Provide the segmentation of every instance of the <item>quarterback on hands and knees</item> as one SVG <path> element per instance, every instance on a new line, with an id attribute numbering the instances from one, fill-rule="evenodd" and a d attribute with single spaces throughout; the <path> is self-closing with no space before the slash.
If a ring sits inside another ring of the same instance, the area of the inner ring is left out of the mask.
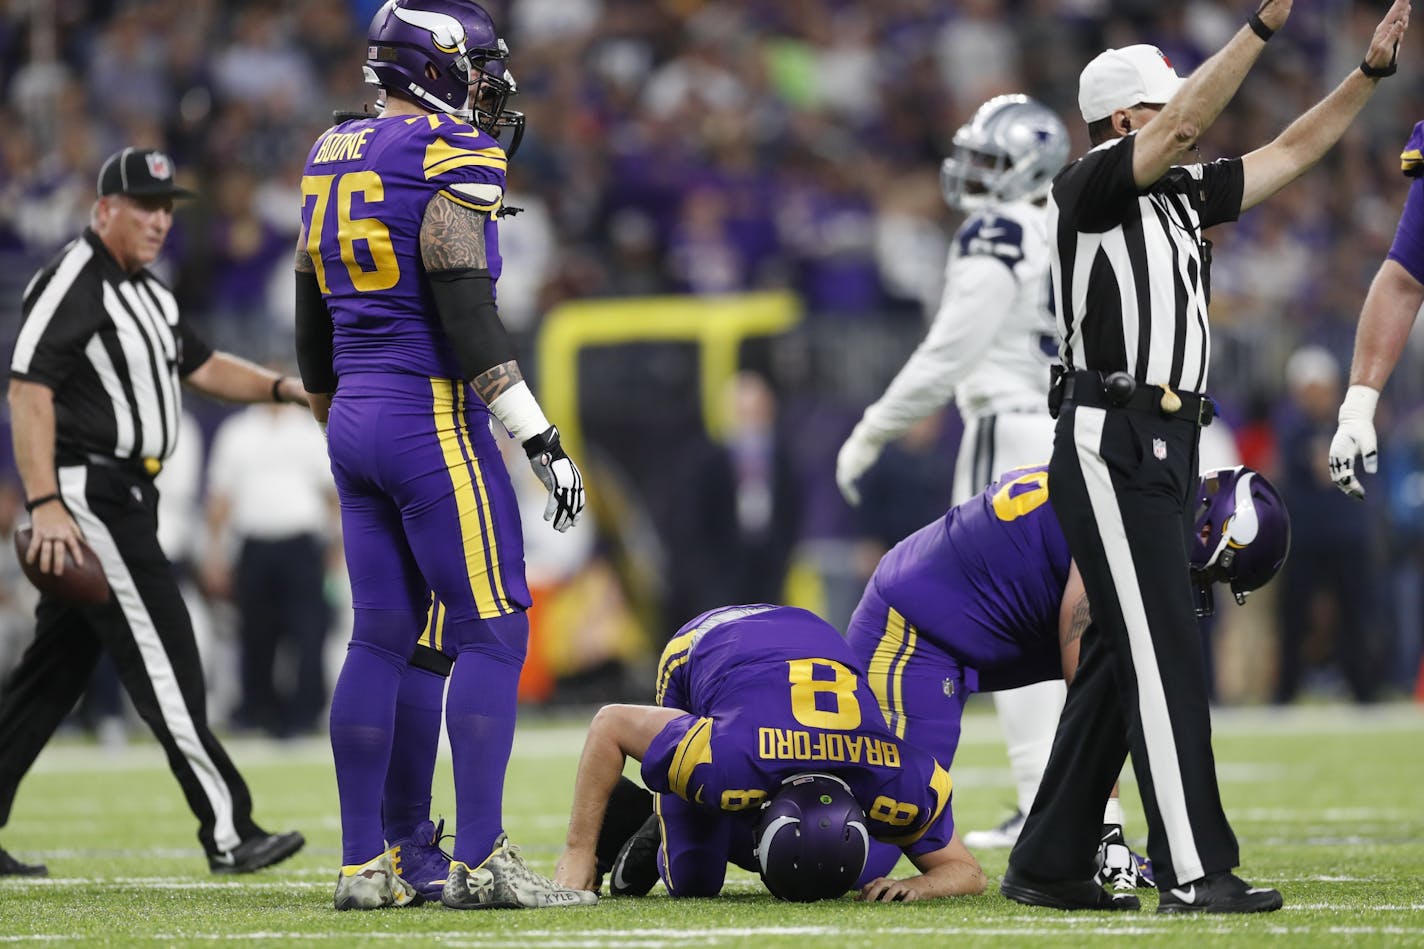
<path id="1" fill-rule="evenodd" d="M 508 153 L 495 136 L 522 128 L 522 116 L 505 108 L 516 87 L 507 66 L 509 51 L 485 9 L 467 0 L 391 0 L 370 22 L 365 78 L 381 90 L 380 114 L 348 119 L 325 131 L 311 147 L 302 179 L 302 225 L 295 261 L 299 368 L 316 418 L 326 426 L 331 466 L 340 497 L 345 552 L 355 612 L 352 640 L 332 698 L 330 730 L 341 806 L 343 858 L 333 901 L 338 909 L 411 905 L 420 895 L 401 875 L 401 841 L 416 837 L 418 810 L 428 808 L 439 715 L 410 738 L 416 749 L 396 764 L 392 756 L 397 706 L 434 676 L 410 662 L 433 594 L 443 609 L 443 640 L 454 657 L 445 711 L 454 752 L 458 827 L 442 901 L 450 907 L 559 906 L 596 902 L 595 895 L 556 887 L 527 868 L 502 828 L 503 781 L 513 739 L 517 685 L 527 646 L 530 596 L 524 572 L 521 527 L 512 483 L 490 428 L 491 413 L 523 445 L 535 473 L 550 492 L 545 517 L 561 532 L 575 523 L 585 503 L 581 475 L 525 382 L 496 308 L 495 285 L 501 270 L 497 219 L 502 208 Z M 403 823 L 383 823 L 383 807 Z"/>
<path id="2" fill-rule="evenodd" d="M 1093 625 L 1084 636 L 1079 670 L 1069 690 L 1042 787 L 1013 852 L 1000 891 L 1016 901 L 1065 909 L 1104 908 L 1094 876 L 1096 789 L 1109 786 L 1130 751 L 1149 824 L 1149 851 L 1160 895 L 1158 912 L 1259 912 L 1282 907 L 1278 891 L 1250 887 L 1231 872 L 1239 863 L 1238 845 L 1221 805 L 1211 748 L 1207 677 L 1189 572 L 1199 428 L 1214 414 L 1206 395 L 1210 347 L 1207 308 L 1210 245 L 1201 232 L 1260 203 L 1311 167 L 1337 141 L 1392 67 L 1410 13 L 1407 0 L 1394 1 L 1375 30 L 1361 66 L 1271 142 L 1239 159 L 1181 165 L 1236 91 L 1273 32 L 1286 24 L 1290 0 L 1266 0 L 1221 50 L 1183 81 L 1154 46 L 1107 50 L 1088 64 L 1080 76 L 1079 105 L 1095 148 L 1061 173 L 1050 194 L 1051 259 L 1063 345 L 1064 374 L 1056 394 L 1060 409 L 1048 479 L 1053 505 L 1093 606 Z"/>
<path id="3" fill-rule="evenodd" d="M 1401 155 L 1401 171 L 1413 179 L 1392 244 L 1367 293 L 1360 316 L 1347 392 L 1338 412 L 1339 426 L 1329 448 L 1329 470 L 1336 485 L 1349 495 L 1363 500 L 1365 491 L 1356 468 L 1356 456 L 1362 458 L 1365 473 L 1376 473 L 1378 462 L 1374 414 L 1381 391 L 1399 359 L 1424 300 L 1424 122 L 1416 124 Z"/>
<path id="4" fill-rule="evenodd" d="M 84 690 L 102 650 L 108 652 L 135 707 L 162 746 L 199 826 L 198 837 L 214 873 L 249 872 L 275 863 L 295 853 L 304 843 L 300 833 L 269 834 L 252 820 L 249 789 L 208 724 L 202 667 L 188 611 L 158 539 L 155 476 L 176 447 L 183 384 L 216 398 L 245 403 L 307 400 L 298 383 L 207 345 L 184 319 L 173 295 L 148 268 L 159 256 L 173 221 L 173 201 L 193 195 L 176 184 L 171 159 L 157 149 L 126 148 L 108 158 L 100 170 L 91 225 L 31 280 L 22 297 L 23 316 L 11 361 L 9 393 L 15 454 L 34 528 L 27 556 L 44 573 L 59 572 L 66 551 L 79 561 L 82 541 L 98 560 L 114 596 L 101 603 L 84 603 L 41 592 L 35 638 L 0 696 L 0 826 L 7 822 L 19 782 Z M 18 863 L 0 850 L 0 875 L 44 870 Z"/>

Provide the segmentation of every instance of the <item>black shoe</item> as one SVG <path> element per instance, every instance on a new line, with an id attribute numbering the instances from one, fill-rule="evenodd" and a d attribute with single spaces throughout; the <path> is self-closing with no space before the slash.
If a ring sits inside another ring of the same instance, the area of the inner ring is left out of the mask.
<path id="1" fill-rule="evenodd" d="M 1090 910 L 1107 911 L 1135 911 L 1140 909 L 1140 900 L 1134 895 L 1123 893 L 1110 893 L 1091 880 L 1071 881 L 1039 881 L 1028 878 L 1010 866 L 1006 871 L 1000 886 L 1001 894 L 1010 899 L 1030 906 L 1039 906 L 1068 911 Z"/>
<path id="2" fill-rule="evenodd" d="M 1279 891 L 1269 888 L 1254 888 L 1230 872 L 1223 871 L 1209 875 L 1176 887 L 1161 889 L 1157 913 L 1166 914 L 1191 913 L 1247 913 L 1276 911 L 1283 907 L 1283 899 Z"/>
<path id="3" fill-rule="evenodd" d="M 625 896 L 645 896 L 658 881 L 657 854 L 661 841 L 661 831 L 658 818 L 655 813 L 647 819 L 639 830 L 624 843 L 613 864 L 609 891 L 614 895 Z"/>
<path id="4" fill-rule="evenodd" d="M 305 845 L 305 839 L 301 833 L 293 831 L 281 834 L 266 834 L 244 840 L 233 850 L 208 856 L 210 871 L 219 874 L 250 873 L 276 864 L 296 853 Z"/>
<path id="5" fill-rule="evenodd" d="M 36 877 L 49 875 L 46 865 L 36 865 L 26 864 L 16 859 L 2 848 L 0 848 L 0 876 L 31 876 Z"/>

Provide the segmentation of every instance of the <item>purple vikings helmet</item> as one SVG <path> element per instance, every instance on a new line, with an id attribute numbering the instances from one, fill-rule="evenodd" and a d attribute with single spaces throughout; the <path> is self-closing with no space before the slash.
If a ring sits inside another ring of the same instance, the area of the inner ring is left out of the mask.
<path id="1" fill-rule="evenodd" d="M 1197 510 L 1195 539 L 1190 560 L 1193 577 L 1205 594 L 1208 613 L 1210 585 L 1215 582 L 1229 583 L 1238 604 L 1244 603 L 1246 595 L 1270 582 L 1283 564 L 1289 551 L 1291 530 L 1289 514 L 1280 495 L 1262 475 L 1244 466 L 1209 471 L 1201 477 Z"/>
<path id="2" fill-rule="evenodd" d="M 786 901 L 805 902 L 837 898 L 853 887 L 863 870 L 870 841 L 863 810 L 843 781 L 827 774 L 809 773 L 786 778 L 781 788 L 762 809 L 753 837 L 762 880 L 771 894 Z"/>
<path id="3" fill-rule="evenodd" d="M 390 0 L 375 13 L 368 31 L 369 43 L 364 72 L 366 82 L 409 99 L 430 110 L 451 114 L 471 122 L 497 139 L 505 127 L 515 130 L 505 152 L 512 157 L 523 135 L 524 114 L 505 108 L 510 97 L 518 91 L 507 65 L 509 50 L 504 40 L 498 36 L 491 17 L 481 6 L 469 0 Z"/>

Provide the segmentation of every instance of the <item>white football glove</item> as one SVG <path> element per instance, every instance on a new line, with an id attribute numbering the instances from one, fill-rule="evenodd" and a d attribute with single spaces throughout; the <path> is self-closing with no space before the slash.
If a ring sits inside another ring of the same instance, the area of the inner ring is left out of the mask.
<path id="1" fill-rule="evenodd" d="M 544 521 L 552 521 L 556 530 L 563 532 L 575 524 L 585 505 L 585 495 L 581 471 L 563 450 L 556 427 L 550 426 L 543 434 L 526 440 L 523 445 L 534 472 L 550 493 L 544 513 Z"/>
<path id="2" fill-rule="evenodd" d="M 1358 499 L 1364 499 L 1365 491 L 1355 469 L 1355 456 L 1362 456 L 1365 473 L 1375 474 L 1378 466 L 1376 429 L 1373 420 L 1379 392 L 1365 385 L 1351 385 L 1338 412 L 1339 425 L 1329 447 L 1329 469 L 1332 480 L 1345 493 Z"/>
<path id="3" fill-rule="evenodd" d="M 836 467 L 836 480 L 841 493 L 850 505 L 858 506 L 862 500 L 856 483 L 877 460 L 882 452 L 883 442 L 867 434 L 862 425 L 857 425 L 838 452 Z"/>

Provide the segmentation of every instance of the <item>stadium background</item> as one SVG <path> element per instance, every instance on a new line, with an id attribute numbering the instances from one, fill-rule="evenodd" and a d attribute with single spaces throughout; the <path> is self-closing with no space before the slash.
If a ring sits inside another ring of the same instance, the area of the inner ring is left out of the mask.
<path id="1" fill-rule="evenodd" d="M 592 518 L 566 537 L 526 517 L 538 639 L 524 694 L 532 702 L 641 698 L 650 693 L 644 672 L 665 636 L 701 609 L 733 601 L 785 598 L 843 624 L 876 557 L 898 538 L 944 510 L 959 425 L 952 408 L 887 451 L 860 511 L 840 500 L 833 479 L 834 453 L 921 335 L 937 301 L 949 236 L 960 221 L 938 197 L 938 166 L 954 131 L 991 94 L 1023 90 L 1058 110 L 1074 136 L 1074 154 L 1087 147 L 1074 94 L 1081 65 L 1105 45 L 1160 45 L 1184 75 L 1241 25 L 1241 5 L 1210 0 L 508 0 L 488 3 L 511 48 L 529 134 L 511 167 L 509 203 L 525 210 L 502 226 L 501 309 L 551 415 L 578 445 L 592 497 Z M 8 353 L 17 326 L 20 291 L 35 269 L 86 222 L 100 160 L 121 145 L 164 146 L 201 198 L 182 208 L 160 268 L 212 342 L 266 363 L 291 360 L 290 265 L 305 152 L 334 109 L 360 108 L 365 26 L 378 2 L 9 0 L 0 4 L 0 345 Z M 1424 101 L 1424 40 L 1401 51 L 1401 67 L 1323 165 L 1215 239 L 1213 388 L 1245 460 L 1270 475 L 1291 501 L 1296 545 L 1288 569 L 1313 570 L 1306 691 L 1343 695 L 1336 650 L 1367 656 L 1372 699 L 1415 690 L 1424 628 L 1424 377 L 1413 343 L 1382 400 L 1382 471 L 1362 506 L 1328 485 L 1325 452 L 1338 398 L 1319 348 L 1347 367 L 1359 305 L 1388 246 L 1408 184 L 1398 171 L 1398 154 Z M 1375 3 L 1302 3 L 1211 132 L 1203 156 L 1237 155 L 1266 141 L 1356 64 L 1378 14 Z M 171 554 L 192 576 L 218 717 L 235 702 L 231 607 L 202 593 L 202 482 L 166 487 Z M 1274 698 L 1279 625 L 1274 589 L 1215 631 L 1219 697 L 1223 702 Z M 8 559 L 0 566 L 0 666 L 10 662 L 31 633 L 30 592 Z M 0 465 L 0 528 L 10 531 L 21 509 L 12 462 Z M 1341 603 L 1329 576 L 1349 570 L 1365 574 L 1373 595 Z M 230 409 L 189 395 L 204 446 Z M 328 586 L 337 609 L 329 647 L 339 652 L 344 575 L 338 564 Z"/>

